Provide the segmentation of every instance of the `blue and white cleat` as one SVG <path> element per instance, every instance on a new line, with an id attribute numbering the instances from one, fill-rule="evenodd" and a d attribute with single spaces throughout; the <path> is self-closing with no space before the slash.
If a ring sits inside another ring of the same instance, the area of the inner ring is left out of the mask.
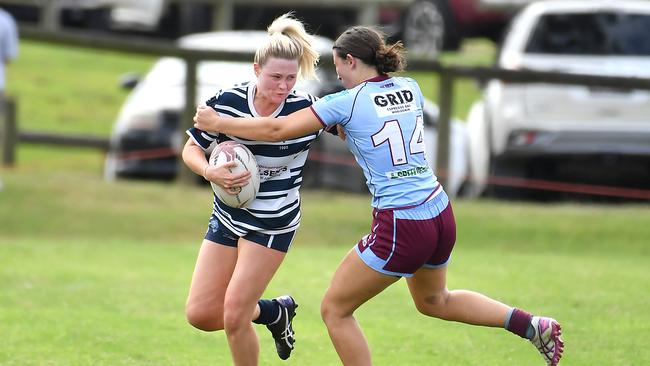
<path id="1" fill-rule="evenodd" d="M 292 297 L 287 295 L 276 298 L 272 300 L 280 306 L 280 316 L 274 323 L 266 325 L 272 334 L 275 341 L 276 349 L 279 357 L 283 360 L 288 359 L 294 347 L 293 344 L 295 343 L 294 332 L 292 326 L 292 321 L 296 314 L 295 310 L 298 306 Z"/>

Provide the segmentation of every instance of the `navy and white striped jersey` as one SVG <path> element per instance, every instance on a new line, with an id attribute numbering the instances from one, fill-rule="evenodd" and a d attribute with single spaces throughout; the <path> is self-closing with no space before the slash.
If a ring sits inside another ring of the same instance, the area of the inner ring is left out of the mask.
<path id="1" fill-rule="evenodd" d="M 303 167 L 306 161 L 310 144 L 317 138 L 321 131 L 298 138 L 280 142 L 253 141 L 219 133 L 211 133 L 194 128 L 189 128 L 187 133 L 195 143 L 207 152 L 214 148 L 215 144 L 228 140 L 233 140 L 247 146 L 255 156 L 259 167 L 260 179 L 260 190 L 255 200 L 246 208 L 240 209 L 229 207 L 214 197 L 213 202 L 213 214 L 219 218 L 220 223 L 233 232 L 243 236 L 252 231 L 272 235 L 296 230 L 300 222 L 300 203 L 299 190 L 302 180 Z M 221 90 L 205 103 L 223 116 L 240 117 L 260 117 L 253 104 L 256 87 L 255 82 L 248 82 Z M 293 90 L 286 99 L 270 116 L 280 118 L 298 110 L 308 107 L 316 100 L 314 96 Z"/>

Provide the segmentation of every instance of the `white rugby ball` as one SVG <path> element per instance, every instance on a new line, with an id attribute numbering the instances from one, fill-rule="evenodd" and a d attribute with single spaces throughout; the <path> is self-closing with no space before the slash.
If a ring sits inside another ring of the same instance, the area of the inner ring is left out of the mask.
<path id="1" fill-rule="evenodd" d="M 259 191 L 260 179 L 258 166 L 255 157 L 247 147 L 242 144 L 229 140 L 218 144 L 211 153 L 209 161 L 211 165 L 219 166 L 231 161 L 236 161 L 237 165 L 229 169 L 231 173 L 237 173 L 249 171 L 251 174 L 248 184 L 239 188 L 237 194 L 231 194 L 215 183 L 211 182 L 212 189 L 219 200 L 229 206 L 236 208 L 244 208 L 251 204 Z"/>

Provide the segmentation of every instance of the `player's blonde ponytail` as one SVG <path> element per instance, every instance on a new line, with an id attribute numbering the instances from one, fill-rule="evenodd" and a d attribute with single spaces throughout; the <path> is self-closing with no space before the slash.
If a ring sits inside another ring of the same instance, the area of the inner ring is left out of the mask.
<path id="1" fill-rule="evenodd" d="M 268 27 L 268 31 L 270 38 L 268 42 L 257 50 L 253 61 L 263 66 L 269 58 L 273 57 L 293 60 L 297 60 L 299 64 L 299 78 L 308 79 L 312 79 L 316 78 L 315 70 L 319 57 L 319 53 L 312 47 L 313 37 L 305 29 L 302 23 L 293 17 L 291 13 L 287 13 L 274 20 L 272 24 Z"/>

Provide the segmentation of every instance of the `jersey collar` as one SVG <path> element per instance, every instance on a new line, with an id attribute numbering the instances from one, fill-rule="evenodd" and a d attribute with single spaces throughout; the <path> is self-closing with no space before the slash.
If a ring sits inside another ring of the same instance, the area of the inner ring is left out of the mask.
<path id="1" fill-rule="evenodd" d="M 386 80 L 390 78 L 390 76 L 386 74 L 382 74 L 377 76 L 376 76 L 365 81 L 366 82 L 381 82 Z"/>
<path id="2" fill-rule="evenodd" d="M 247 94 L 248 98 L 247 99 L 250 112 L 253 117 L 264 117 L 259 114 L 255 108 L 254 103 L 255 94 L 256 90 L 256 82 L 250 82 L 248 87 Z M 276 108 L 277 109 L 268 116 L 274 118 L 278 116 L 282 110 L 285 104 L 286 99 Z"/>

